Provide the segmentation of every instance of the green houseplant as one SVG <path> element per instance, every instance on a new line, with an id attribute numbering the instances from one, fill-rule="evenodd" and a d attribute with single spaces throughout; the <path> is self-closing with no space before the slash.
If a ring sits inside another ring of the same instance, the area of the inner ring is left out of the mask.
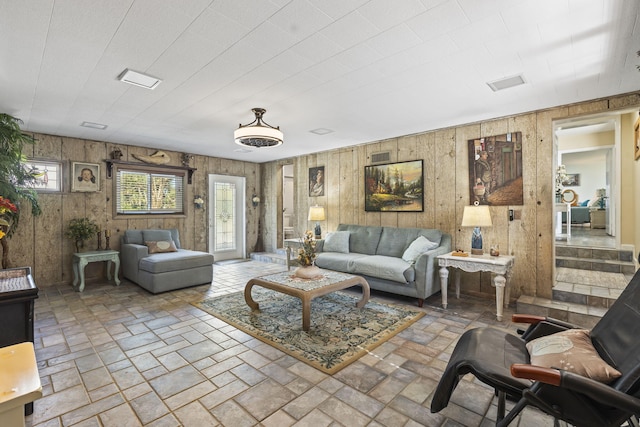
<path id="1" fill-rule="evenodd" d="M 92 220 L 86 218 L 75 218 L 70 220 L 65 235 L 69 238 L 74 241 L 76 250 L 76 252 L 80 252 L 80 249 L 84 247 L 84 242 L 96 236 L 99 230 L 98 225 Z"/>
<path id="2" fill-rule="evenodd" d="M 13 234 L 19 222 L 22 207 L 20 201 L 27 201 L 31 206 L 32 215 L 36 216 L 42 213 L 37 198 L 37 193 L 31 188 L 36 181 L 37 175 L 23 166 L 26 158 L 23 154 L 23 149 L 26 144 L 35 144 L 35 139 L 31 136 L 22 132 L 20 128 L 21 120 L 4 113 L 0 113 L 0 232 L 0 244 L 2 248 L 2 268 L 8 268 L 8 257 L 9 249 L 8 240 Z"/>

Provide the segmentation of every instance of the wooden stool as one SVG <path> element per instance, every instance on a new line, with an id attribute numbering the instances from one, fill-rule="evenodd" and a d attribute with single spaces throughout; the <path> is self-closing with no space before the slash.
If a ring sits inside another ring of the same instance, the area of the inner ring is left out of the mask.
<path id="1" fill-rule="evenodd" d="M 42 397 L 42 388 L 38 371 L 33 343 L 28 342 L 0 348 L 0 426 L 7 427 L 25 427 L 24 405 Z"/>

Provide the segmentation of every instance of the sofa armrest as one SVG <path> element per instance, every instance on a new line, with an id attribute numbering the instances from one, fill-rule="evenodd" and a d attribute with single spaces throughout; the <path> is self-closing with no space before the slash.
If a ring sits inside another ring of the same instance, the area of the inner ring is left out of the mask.
<path id="1" fill-rule="evenodd" d="M 137 282 L 138 278 L 139 262 L 142 258 L 148 256 L 148 247 L 144 245 L 134 244 L 121 244 L 120 253 L 123 277 Z"/>
<path id="2" fill-rule="evenodd" d="M 437 292 L 440 288 L 439 275 L 437 274 L 437 266 L 438 264 L 437 257 L 451 252 L 451 236 L 443 233 L 440 245 L 436 248 L 421 254 L 417 259 L 415 264 L 416 282 L 416 288 L 419 298 L 423 299 Z"/>

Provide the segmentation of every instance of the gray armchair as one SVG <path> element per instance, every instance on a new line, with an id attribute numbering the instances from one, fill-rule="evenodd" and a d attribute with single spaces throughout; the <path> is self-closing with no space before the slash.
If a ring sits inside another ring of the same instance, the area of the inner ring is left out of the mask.
<path id="1" fill-rule="evenodd" d="M 180 245 L 179 233 L 177 229 L 167 230 L 126 230 L 121 239 L 121 248 L 120 253 L 123 277 L 135 283 L 153 294 L 212 282 L 214 257 L 209 253 L 182 249 Z M 166 252 L 149 253 L 156 245 L 152 242 L 165 242 Z M 173 242 L 174 247 L 168 242 Z"/>

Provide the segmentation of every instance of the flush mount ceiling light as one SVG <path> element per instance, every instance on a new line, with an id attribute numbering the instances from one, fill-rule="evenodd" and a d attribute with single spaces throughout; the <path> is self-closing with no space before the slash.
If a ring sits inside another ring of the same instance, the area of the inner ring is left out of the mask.
<path id="1" fill-rule="evenodd" d="M 84 122 L 81 123 L 81 126 L 89 128 L 97 129 L 101 130 L 105 130 L 107 127 L 107 125 L 98 123 L 84 121 Z"/>
<path id="2" fill-rule="evenodd" d="M 317 135 L 325 135 L 334 132 L 333 130 L 325 128 L 319 128 L 315 129 L 308 131 Z"/>
<path id="3" fill-rule="evenodd" d="M 515 76 L 509 77 L 493 81 L 487 83 L 490 88 L 494 91 L 502 90 L 520 85 L 525 84 L 525 81 L 522 75 L 517 75 Z"/>
<path id="4" fill-rule="evenodd" d="M 240 124 L 238 129 L 234 130 L 234 137 L 235 143 L 240 145 L 259 148 L 266 147 L 275 147 L 283 144 L 283 134 L 278 127 L 271 126 L 262 120 L 263 115 L 265 114 L 266 110 L 262 108 L 253 108 L 252 110 L 255 115 L 255 120 L 247 125 Z"/>
<path id="5" fill-rule="evenodd" d="M 152 90 L 156 88 L 163 80 L 144 74 L 129 69 L 125 69 L 118 77 L 119 80 L 126 83 Z"/>

